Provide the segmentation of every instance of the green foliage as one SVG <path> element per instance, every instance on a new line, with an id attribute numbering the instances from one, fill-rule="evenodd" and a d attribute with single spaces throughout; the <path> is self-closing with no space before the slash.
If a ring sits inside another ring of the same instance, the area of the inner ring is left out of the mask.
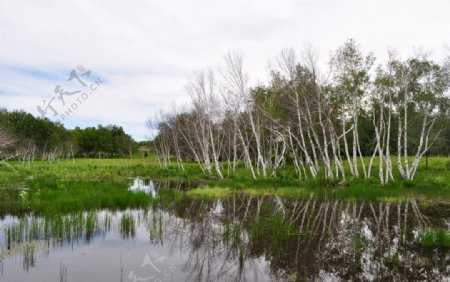
<path id="1" fill-rule="evenodd" d="M 125 209 L 131 207 L 146 207 L 152 202 L 152 197 L 144 192 L 136 192 L 128 191 L 127 186 L 119 184 L 105 183 L 90 181 L 77 182 L 73 181 L 57 181 L 39 178 L 27 181 L 29 187 L 26 191 L 10 190 L 7 193 L 13 198 L 3 203 L 0 209 L 0 214 L 8 213 L 19 214 L 26 212 L 32 212 L 36 214 L 47 214 L 55 212 L 61 212 L 65 213 L 77 211 L 102 209 L 106 208 L 113 209 Z M 22 196 L 25 191 L 26 197 Z"/>
<path id="2" fill-rule="evenodd" d="M 0 109 L 0 128 L 4 128 L 13 136 L 16 141 L 14 147 L 9 149 L 13 151 L 22 149 L 29 152 L 31 148 L 35 148 L 35 155 L 38 156 L 45 153 L 58 151 L 60 154 L 69 155 L 76 153 L 77 156 L 90 157 L 115 157 L 128 155 L 130 151 L 135 152 L 137 148 L 137 143 L 133 140 L 131 136 L 125 133 L 122 127 L 114 125 L 91 127 L 84 129 L 78 127 L 73 130 L 65 129 L 63 125 L 57 122 L 53 122 L 48 119 L 37 118 L 23 111 L 15 111 L 9 112 L 4 109 Z"/>
<path id="3" fill-rule="evenodd" d="M 386 259 L 388 263 L 395 265 L 400 265 L 400 255 L 398 251 L 390 251 L 387 256 Z"/>
<path id="4" fill-rule="evenodd" d="M 120 231 L 123 239 L 124 238 L 133 238 L 135 235 L 135 228 L 134 216 L 130 213 L 125 213 L 120 220 Z"/>
<path id="5" fill-rule="evenodd" d="M 75 128 L 72 133 L 75 144 L 77 144 L 78 152 L 78 156 L 91 157 L 99 156 L 104 157 L 110 157 L 125 156 L 132 152 L 136 151 L 136 147 L 137 145 L 131 137 L 124 132 L 123 128 L 114 125 L 110 125 L 106 127 L 99 125 L 97 128 L 93 127 L 89 127 L 81 130 L 79 127 Z"/>
<path id="6" fill-rule="evenodd" d="M 418 240 L 419 244 L 425 247 L 441 247 L 450 248 L 450 231 L 440 228 L 429 228 L 418 232 L 419 236 Z"/>
<path id="7" fill-rule="evenodd" d="M 36 118 L 30 114 L 23 111 L 15 111 L 9 112 L 4 109 L 0 109 L 0 127 L 3 127 L 18 139 L 18 145 L 24 145 L 31 141 L 40 149 L 52 150 L 57 146 L 70 141 L 70 132 L 65 129 L 62 124 L 53 122 L 47 119 Z"/>

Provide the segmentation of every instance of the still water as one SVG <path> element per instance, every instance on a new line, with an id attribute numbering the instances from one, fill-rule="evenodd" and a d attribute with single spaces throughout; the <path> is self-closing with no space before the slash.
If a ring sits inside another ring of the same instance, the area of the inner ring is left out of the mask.
<path id="1" fill-rule="evenodd" d="M 171 190 L 149 180 L 133 179 L 129 189 L 151 193 L 157 200 L 146 209 L 85 211 L 72 214 L 56 214 L 44 216 L 5 216 L 0 221 L 0 281 L 199 281 L 329 281 L 352 280 L 372 281 L 383 280 L 417 280 L 450 281 L 450 248 L 440 245 L 424 245 L 423 233 L 431 228 L 449 229 L 450 215 L 450 205 L 420 201 L 413 199 L 399 203 L 334 200 L 325 201 L 313 198 L 294 199 L 271 196 L 251 196 L 238 194 L 222 200 L 192 199 L 184 196 L 174 196 Z"/>

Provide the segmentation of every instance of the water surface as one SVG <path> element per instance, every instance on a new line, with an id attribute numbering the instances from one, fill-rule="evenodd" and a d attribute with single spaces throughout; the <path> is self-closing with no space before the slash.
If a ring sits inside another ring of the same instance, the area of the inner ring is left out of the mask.
<path id="1" fill-rule="evenodd" d="M 429 228 L 449 229 L 450 205 L 426 202 L 411 199 L 400 203 L 333 200 L 326 201 L 313 198 L 291 199 L 272 196 L 251 196 L 238 194 L 222 200 L 192 199 L 175 193 L 172 186 L 141 179 L 134 179 L 129 189 L 145 191 L 156 197 L 154 203 L 146 209 L 82 211 L 69 214 L 6 216 L 0 220 L 0 281 L 242 281 L 292 281 L 315 280 L 321 281 L 358 280 L 372 281 L 379 280 L 450 280 L 450 250 L 442 246 L 424 246 L 420 235 Z"/>

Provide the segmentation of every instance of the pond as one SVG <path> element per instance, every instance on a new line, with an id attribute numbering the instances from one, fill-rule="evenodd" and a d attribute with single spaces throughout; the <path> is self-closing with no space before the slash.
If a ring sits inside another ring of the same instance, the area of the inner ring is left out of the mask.
<path id="1" fill-rule="evenodd" d="M 317 199 L 313 197 L 298 199 L 265 195 L 257 196 L 238 194 L 222 199 L 197 199 L 184 196 L 173 187 L 145 179 L 134 179 L 129 189 L 151 193 L 156 198 L 148 208 L 115 210 L 109 209 L 40 215 L 4 216 L 0 221 L 0 281 L 219 281 L 294 281 L 313 280 L 324 281 L 355 280 L 450 280 L 450 248 L 448 234 L 450 218 L 450 205 L 412 199 L 401 202 L 371 202 Z"/>

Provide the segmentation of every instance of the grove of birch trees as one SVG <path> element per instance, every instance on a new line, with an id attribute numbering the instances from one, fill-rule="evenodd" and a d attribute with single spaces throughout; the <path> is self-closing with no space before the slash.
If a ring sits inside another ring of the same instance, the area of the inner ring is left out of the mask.
<path id="1" fill-rule="evenodd" d="M 327 70 L 320 70 L 315 50 L 309 46 L 298 54 L 292 49 L 282 50 L 275 60 L 270 74 L 271 80 L 267 85 L 249 86 L 249 75 L 245 70 L 243 56 L 236 51 L 225 54 L 223 64 L 218 69 L 195 72 L 185 88 L 192 102 L 183 109 L 164 113 L 148 121 L 148 125 L 155 134 L 153 142 L 161 166 L 166 167 L 172 162 L 176 162 L 180 169 L 184 169 L 183 162 L 196 161 L 203 172 L 224 178 L 235 173 L 238 167 L 246 167 L 254 179 L 275 176 L 279 170 L 286 167 L 293 168 L 300 179 L 319 178 L 346 180 L 348 176 L 366 178 L 377 176 L 382 186 L 398 177 L 409 180 L 414 179 L 421 159 L 430 151 L 434 154 L 449 155 L 449 113 L 450 59 L 440 63 L 430 60 L 426 53 L 422 52 L 405 59 L 392 50 L 388 52 L 388 59 L 383 63 L 378 63 L 372 54 L 364 54 L 356 41 L 349 40 L 331 54 Z"/>

